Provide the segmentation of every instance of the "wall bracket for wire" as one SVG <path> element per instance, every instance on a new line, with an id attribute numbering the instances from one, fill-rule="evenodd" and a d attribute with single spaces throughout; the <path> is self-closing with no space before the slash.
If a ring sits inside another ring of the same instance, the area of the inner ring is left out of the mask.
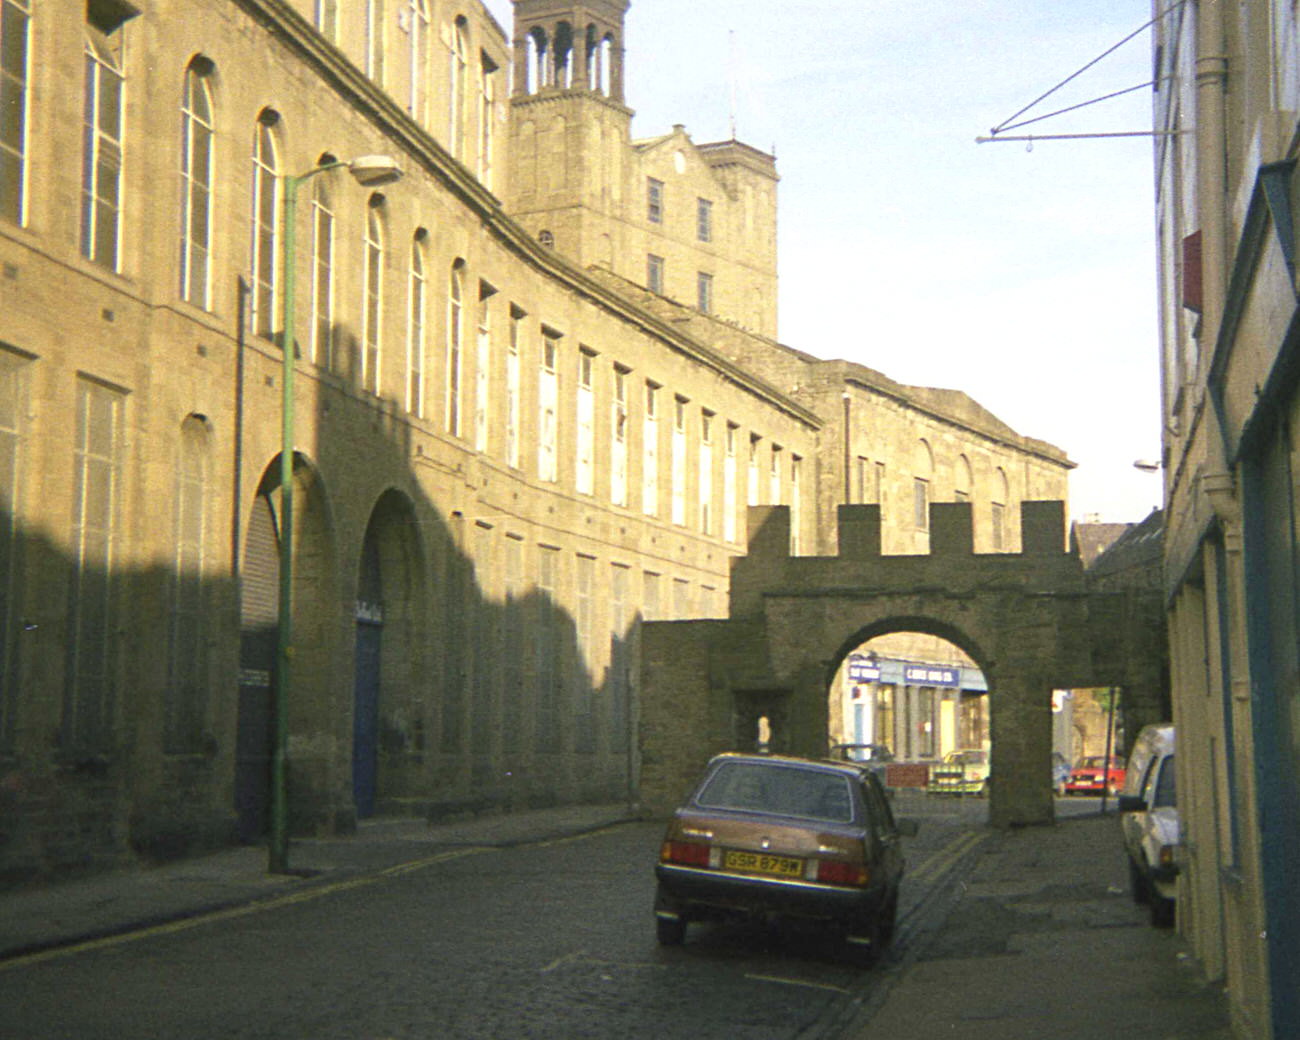
<path id="1" fill-rule="evenodd" d="M 1007 135 L 1006 131 L 1019 129 L 1147 88 L 1158 88 L 1161 80 L 1157 78 L 1044 114 L 1025 119 L 1020 119 L 1048 98 L 1189 1 L 1177 0 L 1170 7 L 1131 33 L 997 125 L 991 128 L 988 135 L 976 137 L 977 144 L 1010 141 L 1029 142 L 1030 148 L 1035 141 L 1139 137 L 1159 137 L 1176 135 L 1182 131 L 1143 130 L 1060 134 Z"/>

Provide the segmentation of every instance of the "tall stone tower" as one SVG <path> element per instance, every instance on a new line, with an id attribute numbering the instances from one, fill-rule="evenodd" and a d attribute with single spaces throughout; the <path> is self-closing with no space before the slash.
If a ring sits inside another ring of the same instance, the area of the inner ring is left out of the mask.
<path id="1" fill-rule="evenodd" d="M 514 93 L 511 100 L 511 172 L 507 202 L 513 216 L 536 236 L 578 262 L 613 267 L 605 241 L 609 220 L 620 206 L 632 112 L 623 102 L 623 32 L 628 0 L 514 0 Z"/>
<path id="2" fill-rule="evenodd" d="M 658 138 L 631 140 L 632 112 L 624 98 L 625 21 L 629 0 L 514 0 L 514 70 L 510 128 L 510 176 L 505 202 L 510 213 L 538 239 L 583 266 L 600 267 L 650 291 L 770 337 L 776 338 L 776 173 L 774 157 L 735 140 L 696 145 L 680 124 Z"/>

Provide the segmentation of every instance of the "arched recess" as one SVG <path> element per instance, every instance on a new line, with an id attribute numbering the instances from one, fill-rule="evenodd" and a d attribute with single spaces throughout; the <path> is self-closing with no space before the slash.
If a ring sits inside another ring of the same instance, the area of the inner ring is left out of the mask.
<path id="1" fill-rule="evenodd" d="M 934 617 L 898 616 L 878 619 L 844 641 L 827 671 L 826 706 L 832 741 L 877 743 L 887 746 L 897 759 L 908 761 L 936 761 L 949 751 L 989 748 L 990 728 L 987 669 L 976 642 L 960 627 Z"/>
<path id="2" fill-rule="evenodd" d="M 249 510 L 240 587 L 240 679 L 236 740 L 235 806 L 239 839 L 253 842 L 265 834 L 268 820 L 272 734 L 272 698 L 278 657 L 282 502 L 278 454 L 266 467 Z M 338 673 L 337 642 L 333 637 L 337 608 L 338 577 L 333 564 L 332 525 L 322 483 L 307 459 L 298 453 L 294 460 L 293 666 L 288 711 L 289 735 L 328 731 L 332 724 L 333 676 Z M 328 764 L 304 761 L 296 765 L 290 793 L 290 812 L 319 785 L 323 791 L 328 785 Z"/>
<path id="3" fill-rule="evenodd" d="M 354 680 L 353 685 L 352 793 L 358 819 L 372 816 L 385 798 L 403 798 L 417 778 L 406 774 L 424 750 L 425 727 L 416 688 L 419 649 L 415 606 L 423 600 L 424 553 L 411 499 L 391 488 L 380 497 L 371 514 L 360 550 L 356 574 Z"/>

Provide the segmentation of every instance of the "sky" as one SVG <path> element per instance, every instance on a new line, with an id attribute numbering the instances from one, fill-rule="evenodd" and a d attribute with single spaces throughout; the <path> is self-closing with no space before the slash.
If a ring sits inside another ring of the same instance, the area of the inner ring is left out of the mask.
<path id="1" fill-rule="evenodd" d="M 681 122 L 696 143 L 736 138 L 778 156 L 779 340 L 818 357 L 854 360 L 903 383 L 961 389 L 1021 434 L 1055 444 L 1078 465 L 1070 477 L 1070 517 L 1137 522 L 1161 502 L 1160 476 L 1134 469 L 1134 460 L 1159 458 L 1160 424 L 1152 151 L 1149 137 L 976 144 L 989 131 L 1147 24 L 1148 0 L 634 0 L 626 20 L 626 91 L 635 137 L 655 136 Z M 1142 32 L 1023 116 L 1041 115 L 1150 81 L 1150 34 Z M 1114 133 L 1150 129 L 1153 94 L 1148 87 L 1008 134 Z M 487 6 L 509 31 L 509 0 L 487 0 Z"/>

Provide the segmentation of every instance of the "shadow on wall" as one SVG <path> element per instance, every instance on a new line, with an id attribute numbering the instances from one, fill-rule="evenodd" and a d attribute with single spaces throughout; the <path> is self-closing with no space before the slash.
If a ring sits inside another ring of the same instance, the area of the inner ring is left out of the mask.
<path id="1" fill-rule="evenodd" d="M 347 831 L 359 816 L 387 812 L 441 815 L 627 797 L 632 776 L 632 663 L 637 623 L 628 593 L 619 630 L 596 635 L 592 596 L 610 586 L 608 574 L 574 575 L 576 552 L 540 546 L 532 528 L 476 506 L 491 480 L 508 486 L 516 479 L 425 424 L 416 432 L 395 404 L 358 390 L 356 376 L 322 371 L 303 361 L 298 368 L 299 396 L 315 393 L 315 407 L 298 420 L 294 499 L 295 541 L 293 671 L 289 712 L 289 803 L 293 832 Z M 264 835 L 268 802 L 271 699 L 276 661 L 281 501 L 278 460 L 266 432 L 279 429 L 278 352 L 259 340 L 238 349 L 226 409 L 176 425 L 176 445 L 149 444 L 150 453 L 176 452 L 172 486 L 150 489 L 154 525 L 127 523 L 88 494 L 72 525 L 80 559 L 9 513 L 3 518 L 0 674 L 0 883 L 108 866 L 137 854 L 161 859 Z M 132 501 L 140 459 L 119 446 L 112 474 L 125 492 L 102 502 Z M 173 555 L 171 566 L 132 568 L 130 560 L 157 558 L 160 544 Z M 556 601 L 564 588 L 590 589 L 571 610 Z M 608 661 L 599 680 L 586 665 L 588 653 Z"/>

